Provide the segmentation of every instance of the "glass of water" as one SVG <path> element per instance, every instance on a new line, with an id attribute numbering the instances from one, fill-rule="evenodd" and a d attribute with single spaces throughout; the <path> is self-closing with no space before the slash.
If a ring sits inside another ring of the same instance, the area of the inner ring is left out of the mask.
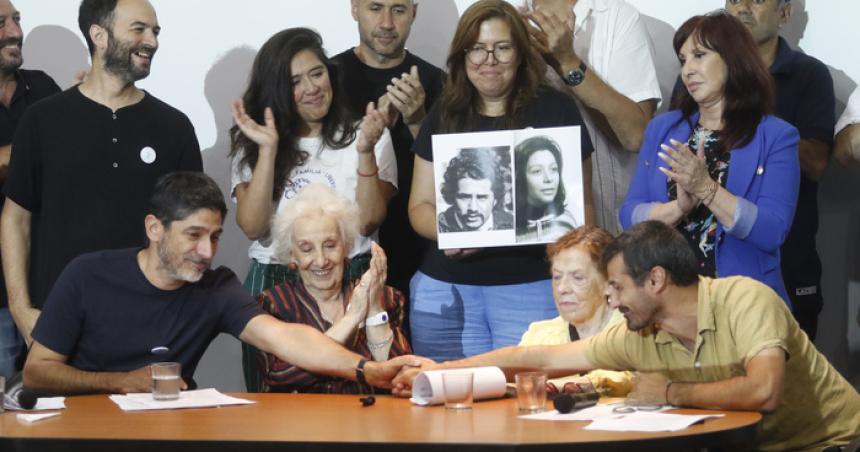
<path id="1" fill-rule="evenodd" d="M 152 395 L 155 400 L 175 400 L 179 398 L 180 388 L 182 383 L 181 376 L 181 364 L 176 362 L 161 362 L 150 365 L 152 378 Z"/>

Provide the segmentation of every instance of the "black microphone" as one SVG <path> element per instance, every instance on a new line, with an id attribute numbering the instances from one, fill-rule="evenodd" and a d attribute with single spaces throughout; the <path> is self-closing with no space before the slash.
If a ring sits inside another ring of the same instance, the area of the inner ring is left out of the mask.
<path id="1" fill-rule="evenodd" d="M 18 403 L 21 408 L 25 410 L 29 410 L 35 407 L 35 406 L 40 395 L 32 391 L 25 389 L 21 389 L 17 396 Z"/>
<path id="2" fill-rule="evenodd" d="M 375 398 L 372 394 L 370 396 L 359 398 L 359 400 L 363 407 L 366 407 L 371 406 L 375 404 Z"/>
<path id="3" fill-rule="evenodd" d="M 600 395 L 596 392 L 586 392 L 584 393 L 576 393 L 572 394 L 566 393 L 558 394 L 553 400 L 553 406 L 559 413 L 564 414 L 568 413 L 576 409 L 580 409 L 596 405 Z"/>

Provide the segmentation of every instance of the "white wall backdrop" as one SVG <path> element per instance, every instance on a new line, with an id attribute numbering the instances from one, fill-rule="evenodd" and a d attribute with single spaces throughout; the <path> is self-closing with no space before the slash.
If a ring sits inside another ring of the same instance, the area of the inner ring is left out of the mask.
<path id="1" fill-rule="evenodd" d="M 229 102 L 241 94 L 255 52 L 270 35 L 286 27 L 311 26 L 322 34 L 328 51 L 333 55 L 358 43 L 356 26 L 350 15 L 348 0 L 152 0 L 163 29 L 151 76 L 139 85 L 187 114 L 194 123 L 202 149 L 207 172 L 218 180 L 225 192 L 229 187 L 227 131 L 231 125 Z M 824 292 L 826 303 L 817 344 L 848 378 L 860 371 L 860 351 L 850 349 L 844 338 L 857 312 L 847 312 L 849 280 L 860 280 L 860 242 L 856 234 L 860 227 L 860 197 L 857 183 L 860 167 L 843 168 L 833 161 L 821 185 L 821 228 L 818 245 L 823 255 L 825 275 Z M 860 35 L 856 22 L 860 14 L 860 4 L 856 0 L 794 1 L 794 18 L 784 34 L 791 44 L 818 58 L 830 67 L 835 82 L 838 115 L 860 76 L 860 62 L 856 48 Z M 78 0 L 13 0 L 22 13 L 25 36 L 25 67 L 46 70 L 63 88 L 70 86 L 75 73 L 88 67 L 87 50 L 76 24 Z M 658 54 L 658 70 L 666 99 L 679 69 L 670 45 L 674 30 L 688 17 L 724 6 L 720 0 L 627 0 L 642 12 Z M 441 66 L 460 13 L 474 0 L 423 0 L 407 47 L 420 56 Z M 222 336 L 208 352 L 198 372 L 199 383 L 232 391 L 242 388 L 237 341 Z M 247 241 L 230 218 L 216 262 L 232 267 L 242 278 L 247 268 Z"/>

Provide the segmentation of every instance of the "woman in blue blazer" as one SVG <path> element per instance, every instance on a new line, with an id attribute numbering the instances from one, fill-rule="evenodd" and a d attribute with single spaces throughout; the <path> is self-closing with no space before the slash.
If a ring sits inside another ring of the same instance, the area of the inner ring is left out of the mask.
<path id="1" fill-rule="evenodd" d="M 673 43 L 681 64 L 681 79 L 686 89 L 680 90 L 672 100 L 672 110 L 653 119 L 646 129 L 637 167 L 619 217 L 624 228 L 645 220 L 658 220 L 677 227 L 698 254 L 701 275 L 714 277 L 737 275 L 749 276 L 770 286 L 790 304 L 781 276 L 779 249 L 789 231 L 796 206 L 799 182 L 798 133 L 791 125 L 768 114 L 773 106 L 773 82 L 746 27 L 727 13 L 692 17 L 676 32 Z"/>

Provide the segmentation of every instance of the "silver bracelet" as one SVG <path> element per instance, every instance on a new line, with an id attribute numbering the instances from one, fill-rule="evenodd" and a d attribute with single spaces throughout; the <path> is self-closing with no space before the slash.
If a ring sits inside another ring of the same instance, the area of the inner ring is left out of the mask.
<path id="1" fill-rule="evenodd" d="M 373 343 L 368 338 L 367 343 L 369 350 L 376 351 L 382 349 L 387 345 L 393 342 L 394 336 L 393 331 L 387 338 L 382 341 L 378 343 Z"/>

